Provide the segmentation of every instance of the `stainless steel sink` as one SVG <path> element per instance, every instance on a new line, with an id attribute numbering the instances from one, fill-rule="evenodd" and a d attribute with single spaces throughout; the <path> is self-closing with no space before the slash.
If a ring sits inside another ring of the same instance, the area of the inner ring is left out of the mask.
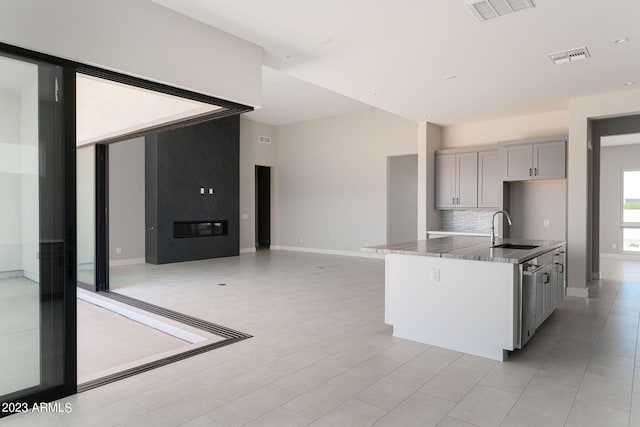
<path id="1" fill-rule="evenodd" d="M 525 250 L 529 250 L 534 249 L 538 247 L 537 245 L 515 244 L 511 243 L 504 243 L 497 245 L 493 246 L 493 248 L 514 249 Z"/>

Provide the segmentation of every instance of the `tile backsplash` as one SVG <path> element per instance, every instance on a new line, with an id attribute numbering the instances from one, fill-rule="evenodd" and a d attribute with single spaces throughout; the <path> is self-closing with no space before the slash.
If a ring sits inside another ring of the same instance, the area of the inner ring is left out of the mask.
<path id="1" fill-rule="evenodd" d="M 474 232 L 489 233 L 491 229 L 491 221 L 494 210 L 443 210 L 441 213 L 441 231 Z"/>

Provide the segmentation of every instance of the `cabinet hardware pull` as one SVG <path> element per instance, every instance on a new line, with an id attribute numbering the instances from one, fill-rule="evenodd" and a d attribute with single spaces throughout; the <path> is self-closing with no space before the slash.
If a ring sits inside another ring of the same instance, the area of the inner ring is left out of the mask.
<path id="1" fill-rule="evenodd" d="M 538 175 L 537 171 L 537 167 L 535 168 L 534 169 L 534 175 L 537 176 Z"/>
<path id="2" fill-rule="evenodd" d="M 529 168 L 529 176 L 532 176 L 532 170 L 533 169 Z"/>

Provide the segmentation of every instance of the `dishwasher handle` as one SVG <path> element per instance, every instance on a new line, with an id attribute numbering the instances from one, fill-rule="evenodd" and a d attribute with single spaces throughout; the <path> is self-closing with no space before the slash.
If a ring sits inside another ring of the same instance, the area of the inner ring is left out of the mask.
<path id="1" fill-rule="evenodd" d="M 527 270 L 523 269 L 523 275 L 528 276 L 534 275 L 546 267 L 545 265 L 536 265 L 534 264 L 535 269 L 531 270 Z"/>

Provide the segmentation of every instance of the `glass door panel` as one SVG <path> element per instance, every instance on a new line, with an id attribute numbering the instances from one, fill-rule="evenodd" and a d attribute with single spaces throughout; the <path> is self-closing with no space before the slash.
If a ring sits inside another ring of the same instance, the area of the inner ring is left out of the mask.
<path id="1" fill-rule="evenodd" d="M 38 254 L 39 249 L 38 126 L 38 65 L 0 57 L 0 102 L 2 113 L 0 117 L 0 193 L 2 197 L 2 207 L 0 214 L 0 334 L 0 396 L 26 388 L 40 385 L 39 265 Z"/>
<path id="2" fill-rule="evenodd" d="M 74 200 L 74 194 L 64 190 L 68 176 L 64 166 L 74 159 L 66 157 L 65 120 L 65 109 L 63 101 L 64 68 L 0 52 L 0 194 L 1 198 L 0 223 L 0 402 L 17 401 L 25 402 L 62 396 L 73 390 L 66 384 L 76 356 L 70 356 L 68 343 L 75 340 L 75 309 L 69 310 L 67 284 L 73 277 L 65 276 L 69 234 L 75 227 L 75 214 L 64 216 L 70 200 Z M 7 415 L 5 410 L 0 417 Z"/>

